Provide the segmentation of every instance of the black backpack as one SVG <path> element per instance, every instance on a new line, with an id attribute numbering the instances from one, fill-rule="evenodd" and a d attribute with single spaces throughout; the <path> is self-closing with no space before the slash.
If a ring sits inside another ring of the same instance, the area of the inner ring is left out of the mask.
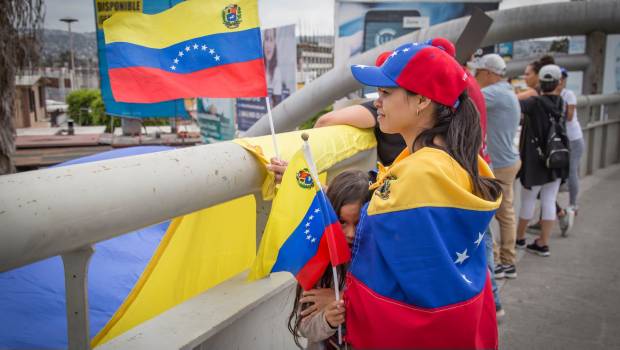
<path id="1" fill-rule="evenodd" d="M 569 140 L 568 138 L 562 112 L 562 106 L 563 102 L 560 98 L 558 105 L 554 105 L 548 100 L 539 95 L 535 97 L 538 104 L 547 115 L 550 125 L 546 138 L 543 138 L 538 132 L 537 128 L 533 127 L 534 133 L 534 139 L 537 146 L 536 148 L 540 158 L 548 169 L 565 169 L 569 168 L 570 156 Z"/>

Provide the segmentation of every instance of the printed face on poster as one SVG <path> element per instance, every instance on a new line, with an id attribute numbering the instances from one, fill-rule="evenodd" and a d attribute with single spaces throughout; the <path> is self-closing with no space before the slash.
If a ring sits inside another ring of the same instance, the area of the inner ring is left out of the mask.
<path id="1" fill-rule="evenodd" d="M 335 19 L 336 25 L 336 36 L 334 53 L 335 65 L 343 64 L 351 57 L 381 45 L 389 41 L 416 30 L 427 27 L 453 19 L 468 15 L 477 7 L 485 11 L 496 10 L 499 2 L 424 2 L 380 1 L 369 2 L 359 1 L 336 1 Z"/>
<path id="2" fill-rule="evenodd" d="M 264 29 L 262 33 L 264 57 L 268 90 L 271 102 L 271 106 L 274 107 L 289 96 L 296 90 L 296 50 L 295 25 L 289 25 L 280 27 Z M 244 131 L 248 129 L 267 112 L 264 98 L 244 98 L 242 99 L 237 99 L 237 117 L 239 130 Z"/>

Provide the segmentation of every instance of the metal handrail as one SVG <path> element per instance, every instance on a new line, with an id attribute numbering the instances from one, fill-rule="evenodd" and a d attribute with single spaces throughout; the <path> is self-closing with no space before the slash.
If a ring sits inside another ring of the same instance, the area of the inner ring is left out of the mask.
<path id="1" fill-rule="evenodd" d="M 231 142 L 220 143 L 64 167 L 0 176 L 0 272 L 73 250 L 175 217 L 259 191 L 264 175 L 264 170 L 257 160 L 239 145 Z"/>

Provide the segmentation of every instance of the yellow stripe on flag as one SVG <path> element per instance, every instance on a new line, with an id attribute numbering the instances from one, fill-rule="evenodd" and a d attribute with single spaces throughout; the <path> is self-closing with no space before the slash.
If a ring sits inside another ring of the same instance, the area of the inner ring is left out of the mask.
<path id="1" fill-rule="evenodd" d="M 132 328 L 238 274 L 249 267 L 254 259 L 256 250 L 256 207 L 254 197 L 249 195 L 175 219 L 173 221 L 145 270 L 129 295 L 108 323 L 92 341 L 93 347 L 103 344 Z"/>
<path id="2" fill-rule="evenodd" d="M 165 48 L 180 42 L 208 35 L 219 33 L 240 31 L 259 27 L 258 10 L 257 0 L 240 0 L 236 1 L 224 0 L 187 0 L 166 11 L 153 15 L 138 13 L 117 13 L 103 23 L 106 44 L 114 42 L 126 42 L 150 48 Z M 236 5 L 240 8 L 241 18 L 237 28 L 229 28 L 224 24 L 223 12 L 227 5 Z"/>

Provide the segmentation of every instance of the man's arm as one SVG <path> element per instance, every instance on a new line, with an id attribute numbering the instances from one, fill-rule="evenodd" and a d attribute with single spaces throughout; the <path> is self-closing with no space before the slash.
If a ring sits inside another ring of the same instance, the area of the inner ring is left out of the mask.
<path id="1" fill-rule="evenodd" d="M 362 105 L 355 105 L 354 106 L 350 106 L 334 111 L 327 113 L 319 118 L 314 126 L 316 128 L 335 125 L 348 125 L 360 128 L 370 128 L 375 126 L 375 119 L 370 111 Z"/>
<path id="2" fill-rule="evenodd" d="M 573 117 L 574 117 L 577 100 L 576 96 L 571 90 L 567 90 L 567 92 L 565 95 L 565 102 L 567 106 L 566 112 L 566 116 L 568 121 L 572 121 Z"/>

